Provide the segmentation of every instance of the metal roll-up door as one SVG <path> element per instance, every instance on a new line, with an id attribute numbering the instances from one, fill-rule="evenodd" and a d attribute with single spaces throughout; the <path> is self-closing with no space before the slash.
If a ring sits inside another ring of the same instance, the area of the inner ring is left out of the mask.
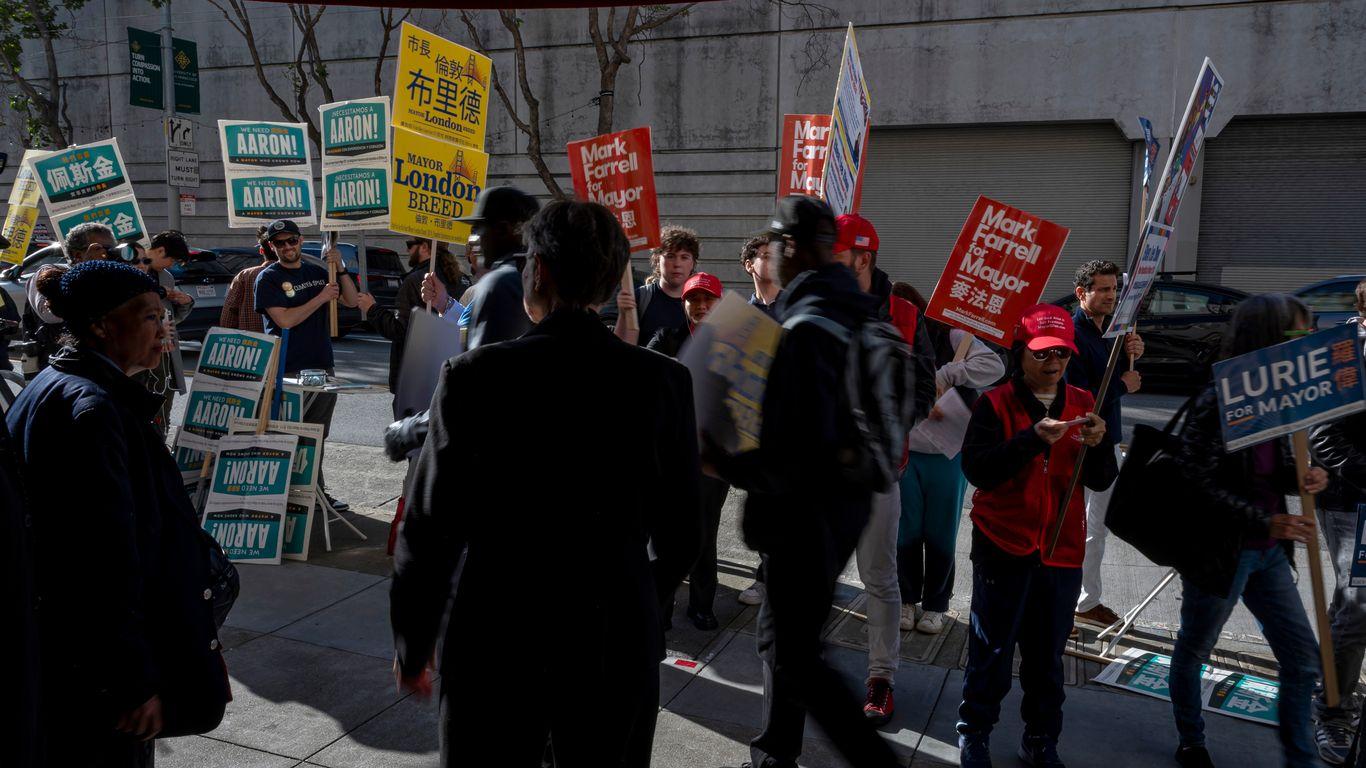
<path id="1" fill-rule="evenodd" d="M 928 298 L 942 271 L 954 243 L 978 195 L 985 195 L 1067 227 L 1072 231 L 1041 299 L 1049 302 L 1071 291 L 1071 274 L 1083 261 L 1104 258 L 1123 265 L 1129 254 L 1128 232 L 1134 159 L 1133 146 L 1111 123 L 872 130 L 860 210 L 877 228 L 880 241 L 879 266 L 895 279 L 911 282 Z"/>
<path id="2" fill-rule="evenodd" d="M 1205 146 L 1197 268 L 1199 279 L 1253 292 L 1290 291 L 1323 278 L 1366 271 L 1366 251 L 1358 235 L 1360 223 L 1366 220 L 1366 115 L 1283 118 L 1234 118 L 1217 137 L 1209 140 Z"/>

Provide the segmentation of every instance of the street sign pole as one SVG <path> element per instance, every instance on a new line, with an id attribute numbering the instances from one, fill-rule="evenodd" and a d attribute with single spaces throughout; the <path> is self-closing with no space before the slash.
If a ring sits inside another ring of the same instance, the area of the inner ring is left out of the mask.
<path id="1" fill-rule="evenodd" d="M 174 117 L 176 100 L 174 78 L 173 74 L 175 68 L 172 37 L 171 2 L 167 0 L 162 7 L 161 50 L 164 117 L 162 123 L 167 145 L 165 154 L 167 181 L 165 194 L 166 198 L 168 229 L 179 230 L 181 226 L 179 200 L 179 188 L 170 184 L 170 120 Z"/>

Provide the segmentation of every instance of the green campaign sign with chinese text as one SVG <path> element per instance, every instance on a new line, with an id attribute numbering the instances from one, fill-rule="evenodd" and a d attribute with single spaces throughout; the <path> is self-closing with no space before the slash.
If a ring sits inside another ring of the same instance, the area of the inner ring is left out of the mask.
<path id="1" fill-rule="evenodd" d="M 50 216 L 57 217 L 73 211 L 90 207 L 101 202 L 133 193 L 115 138 L 36 156 L 29 160 Z"/>
<path id="2" fill-rule="evenodd" d="M 150 246 L 150 238 L 135 197 L 128 196 L 116 199 L 79 212 L 54 219 L 59 237 L 64 239 L 69 231 L 81 224 L 94 222 L 106 225 L 113 231 L 116 240 L 123 241 L 135 239 L 145 246 Z"/>

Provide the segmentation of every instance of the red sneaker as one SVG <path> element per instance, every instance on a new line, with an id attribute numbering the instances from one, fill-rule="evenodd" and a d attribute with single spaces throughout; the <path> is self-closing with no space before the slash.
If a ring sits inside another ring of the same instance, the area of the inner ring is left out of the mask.
<path id="1" fill-rule="evenodd" d="M 872 678 L 867 684 L 867 695 L 863 711 L 866 718 L 878 726 L 885 724 L 892 718 L 895 708 L 893 690 L 890 681 L 882 678 Z"/>

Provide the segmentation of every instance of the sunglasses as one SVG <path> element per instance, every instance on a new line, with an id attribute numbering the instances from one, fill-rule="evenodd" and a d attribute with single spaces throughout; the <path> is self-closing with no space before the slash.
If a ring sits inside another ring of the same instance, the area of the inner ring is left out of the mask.
<path id="1" fill-rule="evenodd" d="M 1072 351 L 1065 348 L 1053 348 L 1044 350 L 1031 351 L 1033 358 L 1037 361 L 1043 362 L 1047 360 L 1051 357 L 1055 357 L 1061 361 L 1067 361 L 1072 355 Z"/>
<path id="2" fill-rule="evenodd" d="M 291 236 L 283 239 L 273 239 L 270 241 L 273 245 L 277 245 L 295 246 L 300 242 L 300 238 L 297 236 Z"/>

